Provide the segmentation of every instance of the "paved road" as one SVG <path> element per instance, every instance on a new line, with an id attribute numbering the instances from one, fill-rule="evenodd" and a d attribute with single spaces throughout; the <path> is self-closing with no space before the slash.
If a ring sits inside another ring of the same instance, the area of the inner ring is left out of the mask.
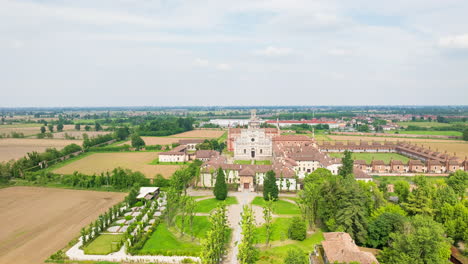
<path id="1" fill-rule="evenodd" d="M 242 209 L 244 205 L 249 205 L 258 194 L 254 192 L 230 192 L 228 196 L 233 196 L 237 198 L 238 204 L 228 206 L 228 219 L 230 227 L 233 229 L 230 245 L 227 256 L 224 263 L 237 264 L 238 246 L 242 237 L 241 235 L 241 231 L 240 221 L 241 217 Z M 262 208 L 257 206 L 253 207 L 256 220 L 257 224 L 261 224 L 263 219 L 262 212 Z"/>

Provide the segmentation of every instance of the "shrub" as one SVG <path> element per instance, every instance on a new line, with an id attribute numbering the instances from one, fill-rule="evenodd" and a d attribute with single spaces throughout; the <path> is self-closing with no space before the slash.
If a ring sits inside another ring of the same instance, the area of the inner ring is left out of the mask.
<path id="1" fill-rule="evenodd" d="M 295 248 L 294 249 L 290 249 L 287 253 L 287 255 L 284 261 L 284 264 L 306 264 L 309 262 L 307 256 L 301 249 Z"/>
<path id="2" fill-rule="evenodd" d="M 288 230 L 288 236 L 290 239 L 302 241 L 306 238 L 306 232 L 307 232 L 306 228 L 306 224 L 304 220 L 298 217 L 294 217 L 292 220 Z"/>
<path id="3" fill-rule="evenodd" d="M 125 216 L 125 220 L 128 221 L 132 219 L 134 217 L 130 215 L 126 215 L 128 216 Z"/>
<path id="4" fill-rule="evenodd" d="M 136 202 L 134 206 L 136 207 L 140 207 L 144 205 L 143 204 L 141 201 L 137 201 L 139 202 Z"/>

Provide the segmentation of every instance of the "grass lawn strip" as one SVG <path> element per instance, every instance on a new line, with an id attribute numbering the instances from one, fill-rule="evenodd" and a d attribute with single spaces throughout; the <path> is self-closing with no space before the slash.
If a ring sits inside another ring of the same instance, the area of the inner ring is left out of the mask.
<path id="1" fill-rule="evenodd" d="M 224 202 L 222 201 L 218 200 L 215 198 L 211 198 L 209 199 L 205 199 L 197 202 L 195 209 L 196 214 L 197 213 L 208 213 L 215 209 L 219 203 Z M 234 197 L 226 197 L 228 198 L 224 201 L 227 205 L 237 204 L 238 202 L 236 198 Z"/>
<path id="2" fill-rule="evenodd" d="M 194 216 L 193 226 L 191 230 L 190 229 L 189 223 L 189 219 L 190 218 L 186 217 L 185 228 L 185 236 L 193 236 L 200 239 L 201 238 L 205 238 L 207 233 L 209 230 L 211 225 L 209 221 L 207 216 Z M 181 216 L 177 216 L 176 219 L 176 225 L 180 232 L 181 229 Z"/>
<path id="3" fill-rule="evenodd" d="M 118 251 L 120 249 L 116 244 L 125 236 L 122 234 L 101 234 L 94 240 L 91 243 L 84 247 L 84 250 L 85 254 L 94 255 L 106 255 L 110 253 Z"/>
<path id="4" fill-rule="evenodd" d="M 260 260 L 255 263 L 260 264 L 280 264 L 284 263 L 284 259 L 286 256 L 288 251 L 293 248 L 299 248 L 305 252 L 309 252 L 313 251 L 314 245 L 318 244 L 324 240 L 321 230 L 313 234 L 308 236 L 304 241 L 299 241 L 289 240 L 273 242 L 271 248 L 265 250 L 265 247 L 260 253 Z"/>
<path id="5" fill-rule="evenodd" d="M 395 153 L 352 153 L 352 158 L 355 160 L 365 160 L 368 165 L 372 162 L 372 159 L 377 160 L 382 160 L 386 163 L 388 164 L 392 158 L 394 160 L 399 160 L 403 162 L 403 163 L 407 163 L 409 160 L 409 158 L 399 154 Z M 343 153 L 330 153 L 328 154 L 332 157 L 339 158 L 343 158 Z"/>
<path id="6" fill-rule="evenodd" d="M 270 243 L 272 241 L 276 241 L 280 240 L 283 241 L 288 239 L 288 230 L 291 220 L 291 218 L 274 218 L 272 224 L 272 234 L 270 239 Z M 256 228 L 256 238 L 257 243 L 262 244 L 264 244 L 266 240 L 266 231 L 265 224 L 261 226 Z"/>
<path id="7" fill-rule="evenodd" d="M 167 255 L 196 256 L 200 255 L 201 247 L 199 244 L 191 242 L 188 236 L 182 237 L 184 238 L 176 237 L 174 233 L 170 231 L 165 223 L 161 223 L 153 233 L 139 253 L 142 255 Z"/>
<path id="8" fill-rule="evenodd" d="M 288 201 L 283 200 L 282 201 L 280 197 L 280 200 L 274 202 L 273 207 L 273 213 L 279 215 L 291 215 L 300 214 L 300 210 L 298 206 Z M 252 202 L 253 205 L 264 206 L 265 202 L 263 198 L 263 197 L 258 196 L 257 198 L 256 196 Z"/>

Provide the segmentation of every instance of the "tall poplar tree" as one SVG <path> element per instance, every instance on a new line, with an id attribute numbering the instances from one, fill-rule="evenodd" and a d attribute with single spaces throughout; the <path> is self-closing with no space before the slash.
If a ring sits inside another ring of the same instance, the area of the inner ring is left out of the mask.
<path id="1" fill-rule="evenodd" d="M 252 207 L 244 205 L 242 214 L 241 215 L 242 239 L 238 247 L 239 250 L 237 258 L 240 264 L 254 264 L 258 259 L 259 254 L 258 250 L 255 246 L 255 221 L 253 213 Z"/>
<path id="2" fill-rule="evenodd" d="M 273 201 L 274 200 L 270 199 L 269 200 L 265 202 L 265 204 L 263 208 L 263 216 L 265 224 L 266 240 L 265 242 L 267 247 L 269 246 L 269 242 L 271 238 L 272 232 L 272 213 Z"/>
<path id="3" fill-rule="evenodd" d="M 226 252 L 226 244 L 228 237 L 228 232 L 227 217 L 226 212 L 227 212 L 225 203 L 220 203 L 216 210 L 210 216 L 209 220 L 211 224 L 211 229 L 207 233 L 206 238 L 202 242 L 202 249 L 200 257 L 203 264 L 217 264 L 221 263 L 222 259 Z"/>

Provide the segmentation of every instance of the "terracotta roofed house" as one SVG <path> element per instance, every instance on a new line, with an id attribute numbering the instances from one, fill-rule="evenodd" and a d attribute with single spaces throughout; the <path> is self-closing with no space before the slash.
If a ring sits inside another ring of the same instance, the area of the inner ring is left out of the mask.
<path id="1" fill-rule="evenodd" d="M 379 263 L 373 254 L 360 250 L 358 246 L 354 242 L 354 241 L 348 233 L 340 232 L 332 232 L 328 233 L 322 233 L 325 239 L 322 243 L 323 251 L 324 253 L 323 258 L 325 263 L 344 263 L 357 262 L 361 264 L 377 264 Z"/>

